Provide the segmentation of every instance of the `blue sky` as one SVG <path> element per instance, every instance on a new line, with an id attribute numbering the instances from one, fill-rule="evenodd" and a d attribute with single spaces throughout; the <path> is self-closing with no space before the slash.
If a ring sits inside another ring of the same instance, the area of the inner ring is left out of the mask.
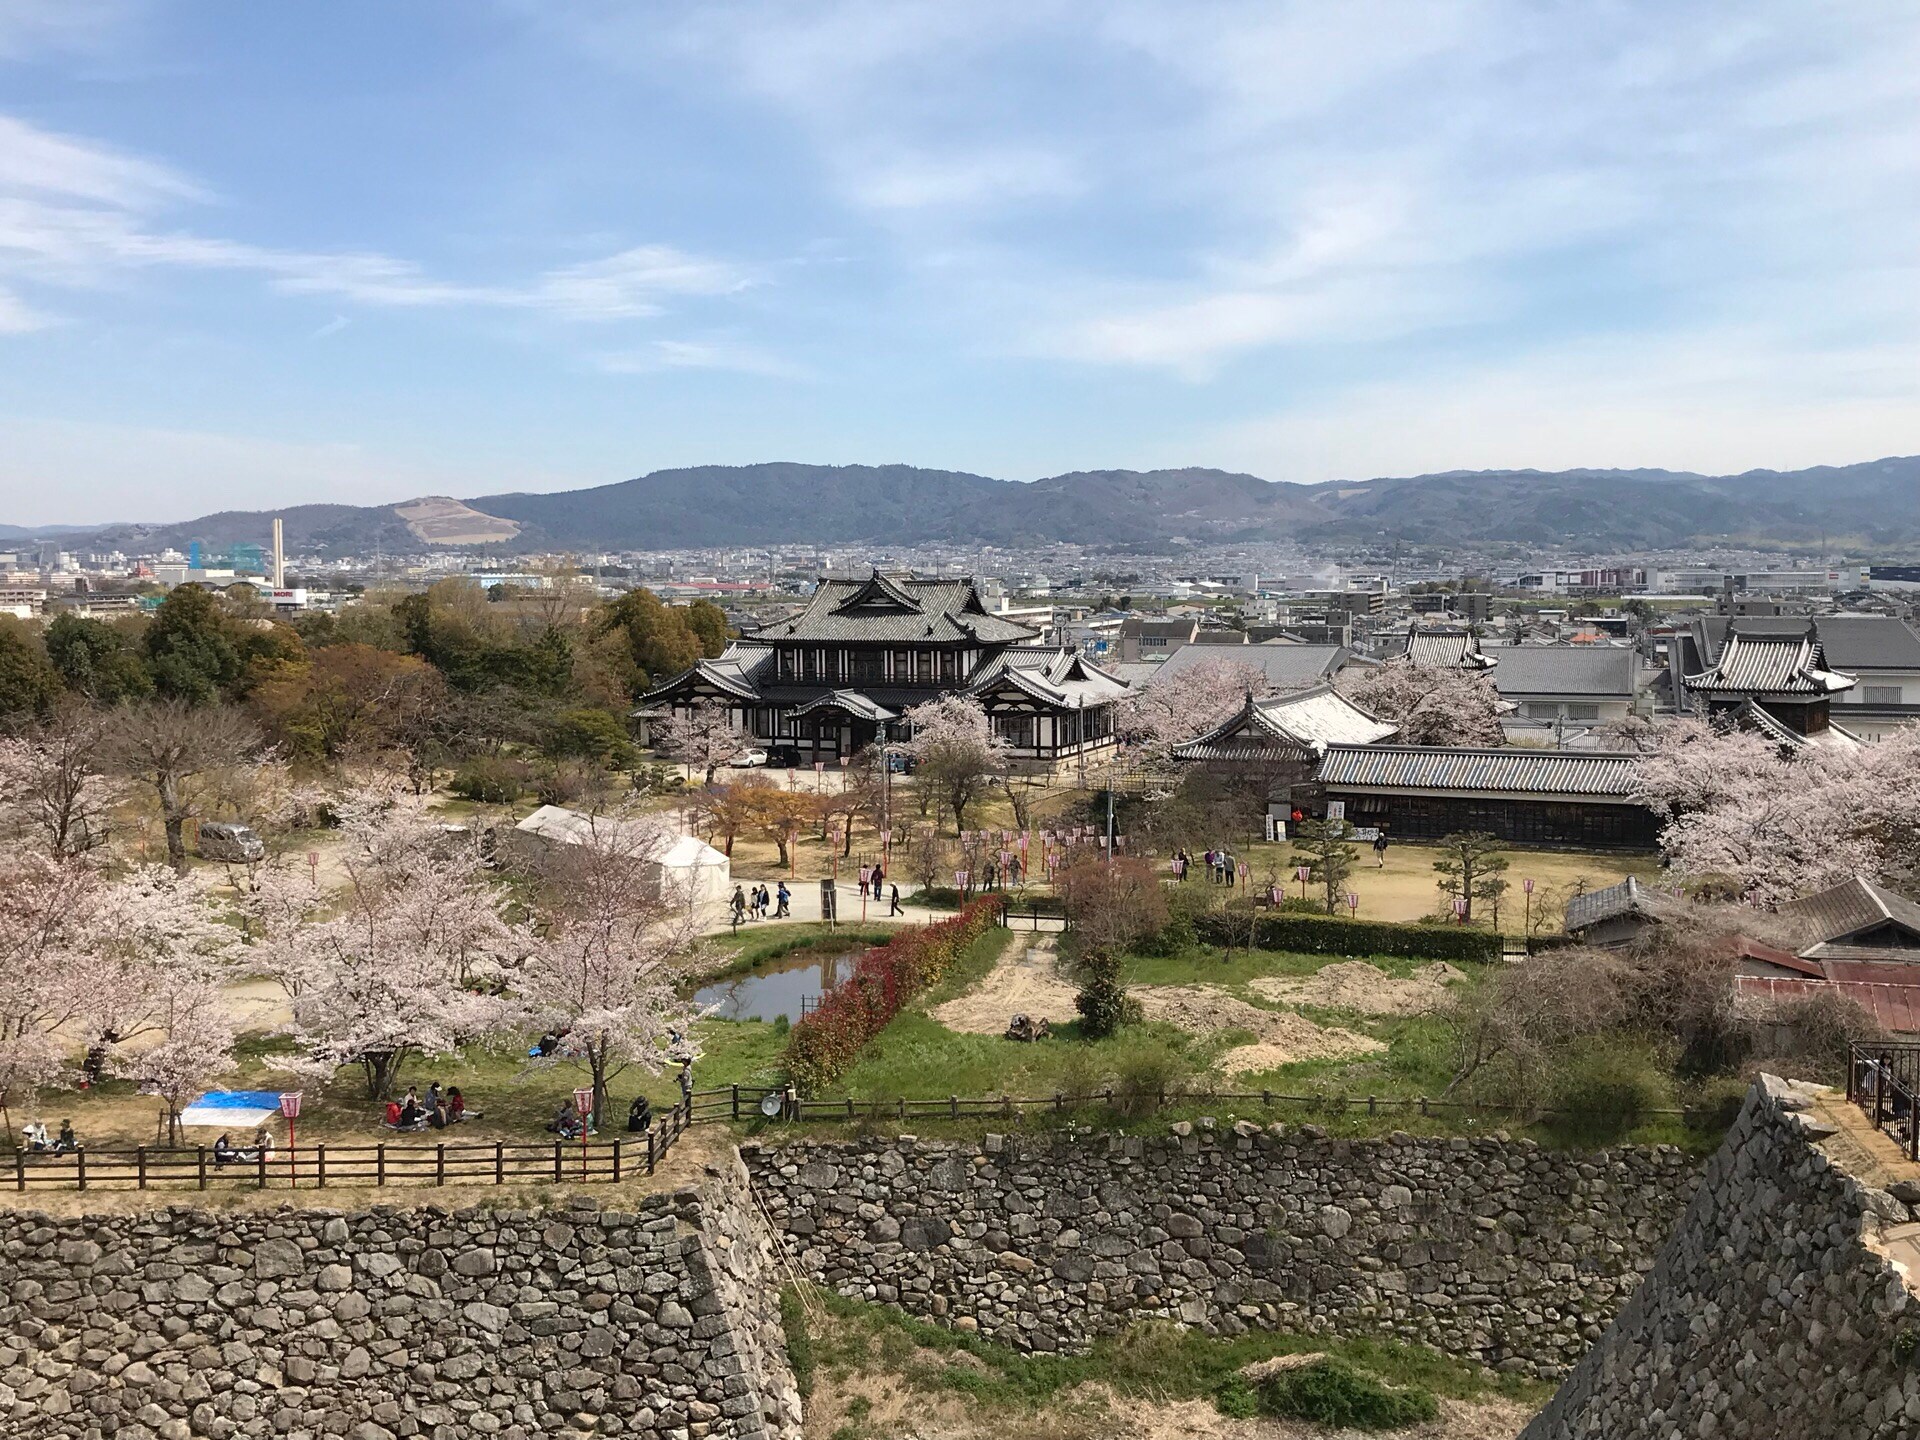
<path id="1" fill-rule="evenodd" d="M 683 463 L 904 461 L 1023 479 L 1074 468 L 1211 464 L 1296 481 L 1499 465 L 1797 466 L 1920 451 L 1920 10 L 1898 3 L 1329 3 L 656 4 L 481 0 L 234 6 L 106 0 L 0 0 L 0 521 L 182 518 L 212 509 L 584 486 Z"/>

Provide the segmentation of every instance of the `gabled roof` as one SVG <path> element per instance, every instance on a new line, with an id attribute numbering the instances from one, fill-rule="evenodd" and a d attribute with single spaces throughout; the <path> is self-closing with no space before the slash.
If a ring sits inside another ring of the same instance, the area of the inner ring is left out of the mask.
<path id="1" fill-rule="evenodd" d="M 1814 927 L 1817 942 L 1833 944 L 1890 922 L 1914 935 L 1916 945 L 1920 945 L 1920 904 L 1857 875 L 1826 891 L 1781 905 L 1782 913 L 1798 917 Z"/>
<path id="2" fill-rule="evenodd" d="M 1639 757 L 1623 752 L 1532 750 L 1518 747 L 1486 748 L 1330 745 L 1315 777 L 1329 789 L 1443 791 L 1579 796 L 1605 800 L 1626 800 L 1632 790 Z"/>
<path id="3" fill-rule="evenodd" d="M 1020 643 L 1037 638 L 1037 630 L 987 612 L 971 579 L 931 579 L 883 575 L 877 570 L 863 578 L 823 577 L 805 609 L 795 616 L 760 627 L 749 638 L 761 643 L 839 642 L 880 644 L 977 642 L 992 645 Z"/>
<path id="4" fill-rule="evenodd" d="M 1805 749 L 1850 751 L 1862 748 L 1866 742 L 1845 727 L 1830 722 L 1826 729 L 1809 735 L 1800 733 L 1775 716 L 1756 700 L 1748 699 L 1733 714 L 1737 724 L 1764 736 L 1787 750 L 1796 751 Z"/>
<path id="5" fill-rule="evenodd" d="M 1488 645 L 1482 653 L 1498 663 L 1491 677 L 1498 692 L 1505 697 L 1548 695 L 1630 700 L 1635 692 L 1637 656 L 1633 648 L 1612 646 Z"/>
<path id="6" fill-rule="evenodd" d="M 965 686 L 966 693 L 977 695 L 1008 685 L 1050 705 L 1072 708 L 1110 703 L 1129 693 L 1131 686 L 1074 651 L 1025 647 L 1011 647 L 981 664 Z"/>
<path id="7" fill-rule="evenodd" d="M 1234 648 L 1230 654 L 1214 649 L 1186 645 L 1155 667 L 1149 679 L 1154 686 L 1177 682 L 1178 678 L 1194 666 L 1224 663 L 1248 666 L 1261 671 L 1270 687 L 1284 689 L 1316 685 L 1333 679 L 1353 658 L 1349 647 L 1281 642 L 1262 642 Z"/>
<path id="8" fill-rule="evenodd" d="M 1409 631 L 1406 648 L 1400 657 L 1410 663 L 1427 667 L 1484 670 L 1493 668 L 1497 662 L 1495 658 L 1483 652 L 1477 636 L 1470 631 L 1414 628 Z"/>
<path id="9" fill-rule="evenodd" d="M 1617 884 L 1570 898 L 1565 905 L 1564 927 L 1570 935 L 1606 920 L 1630 914 L 1646 916 L 1651 919 L 1663 920 L 1679 906 L 1678 898 L 1668 893 L 1641 884 L 1636 877 L 1629 876 Z"/>
<path id="10" fill-rule="evenodd" d="M 725 693 L 747 700 L 759 698 L 763 687 L 774 678 L 776 652 L 771 646 L 736 640 L 719 657 L 698 660 L 693 667 L 652 688 L 640 697 L 638 703 L 643 710 L 652 702 L 677 692 L 696 679 L 706 680 Z"/>
<path id="11" fill-rule="evenodd" d="M 883 706 L 861 692 L 849 689 L 835 689 L 794 706 L 789 713 L 795 718 L 826 709 L 838 709 L 859 718 L 874 721 L 890 721 L 898 718 L 900 712 Z"/>
<path id="12" fill-rule="evenodd" d="M 1364 745 L 1381 742 L 1398 733 L 1399 727 L 1368 712 L 1327 684 L 1305 691 L 1263 698 L 1249 697 L 1236 714 L 1207 733 L 1173 749 L 1175 759 L 1198 761 L 1249 759 L 1314 759 L 1333 743 Z"/>
<path id="13" fill-rule="evenodd" d="M 1833 615 L 1813 617 L 1699 617 L 1691 625 L 1695 644 L 1709 664 L 1717 657 L 1730 629 L 1753 635 L 1799 636 L 1810 624 L 1830 664 L 1847 674 L 1865 670 L 1897 670 L 1920 671 L 1920 636 L 1907 621 L 1892 616 L 1864 615 Z"/>
<path id="14" fill-rule="evenodd" d="M 1706 696 L 1816 697 L 1850 689 L 1856 677 L 1829 670 L 1819 641 L 1809 625 L 1798 634 L 1750 633 L 1740 628 L 1729 630 L 1716 663 L 1704 672 L 1684 677 L 1687 690 Z"/>

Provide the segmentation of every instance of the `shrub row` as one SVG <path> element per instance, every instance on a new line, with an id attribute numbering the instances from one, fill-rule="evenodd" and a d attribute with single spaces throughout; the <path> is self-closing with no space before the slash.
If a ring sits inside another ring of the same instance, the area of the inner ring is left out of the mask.
<path id="1" fill-rule="evenodd" d="M 976 895 L 980 899 L 992 899 L 998 905 L 1010 907 L 1013 913 L 1021 915 L 1065 916 L 1065 905 L 1059 896 L 1035 891 L 995 891 Z M 960 909 L 964 898 L 957 888 L 943 886 L 932 886 L 919 889 L 911 897 L 914 904 L 937 909 Z"/>
<path id="2" fill-rule="evenodd" d="M 1282 913 L 1261 916 L 1251 923 L 1253 943 L 1259 948 L 1309 954 L 1376 955 L 1413 958 L 1496 962 L 1501 959 L 1503 940 L 1499 934 L 1463 927 L 1401 923 Z M 1194 916 L 1192 923 L 1199 942 L 1236 947 L 1249 943 L 1249 922 L 1245 915 L 1217 912 Z"/>
<path id="3" fill-rule="evenodd" d="M 953 918 L 922 928 L 902 929 L 889 941 L 862 954 L 849 978 L 822 996 L 818 1006 L 793 1027 L 784 1059 L 787 1075 L 803 1094 L 814 1094 L 848 1072 L 862 1049 L 894 1016 L 906 1002 L 941 979 L 970 944 L 993 924 L 999 908 L 996 897 L 975 900 Z"/>

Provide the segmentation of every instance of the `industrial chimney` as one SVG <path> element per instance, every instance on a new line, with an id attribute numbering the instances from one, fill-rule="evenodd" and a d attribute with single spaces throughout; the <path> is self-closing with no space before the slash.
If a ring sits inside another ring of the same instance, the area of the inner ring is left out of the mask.
<path id="1" fill-rule="evenodd" d="M 274 517 L 272 524 L 272 582 L 275 590 L 285 589 L 283 531 L 283 520 L 279 517 Z"/>

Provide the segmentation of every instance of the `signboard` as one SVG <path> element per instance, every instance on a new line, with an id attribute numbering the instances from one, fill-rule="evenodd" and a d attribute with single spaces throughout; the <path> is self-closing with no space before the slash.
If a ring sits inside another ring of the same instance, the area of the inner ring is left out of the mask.
<path id="1" fill-rule="evenodd" d="M 1331 821 L 1345 821 L 1345 801 L 1328 801 L 1326 805 L 1326 820 Z"/>

